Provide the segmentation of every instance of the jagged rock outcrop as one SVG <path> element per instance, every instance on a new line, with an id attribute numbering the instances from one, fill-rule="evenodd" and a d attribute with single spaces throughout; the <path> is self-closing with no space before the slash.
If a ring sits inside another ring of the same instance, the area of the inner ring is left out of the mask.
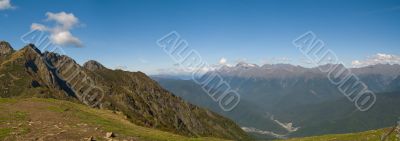
<path id="1" fill-rule="evenodd" d="M 91 71 L 95 71 L 105 69 L 105 67 L 103 65 L 96 61 L 92 60 L 89 61 L 85 63 L 84 63 L 83 67 Z"/>
<path id="2" fill-rule="evenodd" d="M 4 41 L 0 41 L 0 56 L 6 55 L 10 54 L 14 52 L 14 50 L 9 43 Z"/>
<path id="3" fill-rule="evenodd" d="M 8 58 L 9 58 L 9 57 L 14 51 L 14 50 L 9 43 L 4 41 L 0 41 L 0 63 L 1 63 Z"/>
<path id="4" fill-rule="evenodd" d="M 70 57 L 47 52 L 43 53 L 31 44 L 18 51 L 14 52 L 2 62 L 0 69 L 0 74 L 6 74 L 0 77 L 0 97 L 48 97 L 78 102 L 94 107 L 117 111 L 125 114 L 130 121 L 139 125 L 156 128 L 161 130 L 189 136 L 206 136 L 240 140 L 248 139 L 248 136 L 232 121 L 207 110 L 195 106 L 184 101 L 180 98 L 167 91 L 143 73 L 139 72 L 131 72 L 119 70 L 112 70 L 107 68 L 95 61 L 90 61 L 81 66 Z"/>
<path id="5" fill-rule="evenodd" d="M 34 96 L 48 98 L 55 98 L 74 101 L 74 96 L 68 88 L 66 83 L 62 79 L 58 77 L 57 72 L 50 69 L 41 52 L 33 44 L 29 44 L 23 48 L 11 54 L 1 63 L 0 70 L 0 74 L 2 74 L 0 85 L 0 89 L 3 93 L 0 93 L 0 97 L 30 97 Z"/>

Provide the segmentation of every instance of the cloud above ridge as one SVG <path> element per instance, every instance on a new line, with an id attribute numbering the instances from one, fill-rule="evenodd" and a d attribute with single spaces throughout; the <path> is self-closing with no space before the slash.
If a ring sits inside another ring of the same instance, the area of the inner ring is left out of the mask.
<path id="1" fill-rule="evenodd" d="M 362 67 L 371 65 L 380 64 L 400 64 L 400 56 L 389 54 L 382 53 L 378 53 L 372 56 L 371 56 L 364 60 L 355 60 L 351 63 L 353 67 Z"/>
<path id="2" fill-rule="evenodd" d="M 10 0 L 0 0 L 0 10 L 14 9 L 15 7 L 12 5 Z"/>
<path id="3" fill-rule="evenodd" d="M 79 19 L 72 13 L 61 12 L 57 13 L 48 12 L 46 13 L 47 19 L 44 21 L 49 22 L 55 22 L 55 25 L 52 27 L 37 23 L 33 23 L 31 26 L 31 30 L 48 31 L 50 34 L 50 39 L 54 44 L 62 46 L 72 46 L 81 47 L 83 46 L 81 40 L 73 35 L 72 36 L 71 30 L 79 25 Z"/>

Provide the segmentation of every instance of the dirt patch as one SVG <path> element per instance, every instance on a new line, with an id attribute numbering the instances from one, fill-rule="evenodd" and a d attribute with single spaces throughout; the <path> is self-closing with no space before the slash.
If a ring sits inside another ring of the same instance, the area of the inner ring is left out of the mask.
<path id="1" fill-rule="evenodd" d="M 105 138 L 107 131 L 98 126 L 85 123 L 78 117 L 74 115 L 75 110 L 55 104 L 43 102 L 32 101 L 28 100 L 22 100 L 16 103 L 5 103 L 1 104 L 1 110 L 3 117 L 0 117 L 0 123 L 1 121 L 5 124 L 0 125 L 0 140 L 2 135 L 4 140 L 11 140 L 24 141 L 28 140 L 37 141 L 69 141 L 88 140 L 89 137 L 92 137 L 96 140 L 110 140 Z M 134 137 L 126 137 L 121 135 L 115 137 L 114 140 L 138 140 Z"/>

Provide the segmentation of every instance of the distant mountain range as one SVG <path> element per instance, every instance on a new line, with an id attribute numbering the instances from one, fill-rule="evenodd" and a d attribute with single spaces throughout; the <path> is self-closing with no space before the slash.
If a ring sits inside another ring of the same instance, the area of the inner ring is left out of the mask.
<path id="1" fill-rule="evenodd" d="M 369 89 L 376 93 L 377 98 L 374 107 L 365 112 L 358 111 L 354 104 L 345 97 L 329 80 L 326 73 L 321 72 L 319 68 L 327 68 L 335 64 L 329 64 L 313 68 L 308 68 L 286 64 L 268 64 L 261 66 L 242 62 L 234 66 L 224 66 L 214 71 L 230 84 L 230 86 L 240 94 L 241 100 L 238 106 L 232 112 L 224 112 L 218 106 L 202 89 L 199 85 L 190 80 L 185 80 L 168 77 L 153 76 L 162 86 L 186 100 L 202 107 L 208 108 L 216 112 L 231 118 L 235 121 L 250 133 L 259 138 L 279 138 L 318 135 L 332 133 L 339 133 L 356 132 L 391 126 L 400 117 L 400 112 L 397 108 L 400 104 L 400 65 L 379 64 L 360 68 L 350 68 L 350 71 L 357 76 L 361 81 L 367 85 Z"/>
<path id="2" fill-rule="evenodd" d="M 12 48 L 8 42 L 0 41 L 0 98 L 28 98 L 32 97 L 47 98 L 52 98 L 84 104 L 95 108 L 106 109 L 121 113 L 132 123 L 143 126 L 192 137 L 214 137 L 227 139 L 244 140 L 250 139 L 248 134 L 260 139 L 269 139 L 307 136 L 338 133 L 358 132 L 392 126 L 397 121 L 400 114 L 400 65 L 379 64 L 360 68 L 350 68 L 351 72 L 360 78 L 377 96 L 375 105 L 366 112 L 360 111 L 329 80 L 326 73 L 322 72 L 318 69 L 332 66 L 333 64 L 324 65 L 314 68 L 307 68 L 286 64 L 269 64 L 261 66 L 242 62 L 234 66 L 224 66 L 214 71 L 204 74 L 216 73 L 229 83 L 232 89 L 237 91 L 241 97 L 239 105 L 230 112 L 225 112 L 203 91 L 202 87 L 190 80 L 190 76 L 178 76 L 160 75 L 149 77 L 143 73 L 108 69 L 98 62 L 94 61 L 88 61 L 82 66 L 78 64 L 70 57 L 49 52 L 42 53 L 32 43 L 17 51 Z"/>
<path id="3" fill-rule="evenodd" d="M 46 52 L 43 53 L 32 44 L 30 44 L 19 50 L 15 51 L 8 42 L 0 41 L 0 97 L 5 98 L 25 98 L 29 97 L 52 98 L 71 101 L 88 105 L 97 108 L 106 109 L 123 113 L 129 121 L 138 125 L 149 127 L 182 135 L 194 137 L 215 137 L 227 139 L 233 139 L 244 140 L 248 139 L 247 134 L 238 126 L 234 122 L 215 113 L 193 105 L 186 102 L 164 89 L 154 81 L 143 73 L 109 69 L 95 61 L 90 61 L 81 66 L 72 59 L 67 56 L 62 56 L 54 53 Z"/>

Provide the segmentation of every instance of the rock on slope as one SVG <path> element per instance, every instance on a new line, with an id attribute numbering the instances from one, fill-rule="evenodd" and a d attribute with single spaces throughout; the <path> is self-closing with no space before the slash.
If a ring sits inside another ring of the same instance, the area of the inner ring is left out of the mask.
<path id="1" fill-rule="evenodd" d="M 154 81 L 141 72 L 130 72 L 118 70 L 111 70 L 94 61 L 90 61 L 81 66 L 69 57 L 47 52 L 41 53 L 35 46 L 31 44 L 18 51 L 14 52 L 8 43 L 2 42 L 2 46 L 0 46 L 1 55 L 0 78 L 0 97 L 41 97 L 62 99 L 76 102 L 80 102 L 95 107 L 112 110 L 124 113 L 129 120 L 136 124 L 188 136 L 207 136 L 240 140 L 247 139 L 247 135 L 232 121 L 207 110 L 195 106 L 184 101 L 180 98 L 175 96 L 161 87 Z M 3 44 L 7 44 L 11 51 L 3 51 Z"/>

